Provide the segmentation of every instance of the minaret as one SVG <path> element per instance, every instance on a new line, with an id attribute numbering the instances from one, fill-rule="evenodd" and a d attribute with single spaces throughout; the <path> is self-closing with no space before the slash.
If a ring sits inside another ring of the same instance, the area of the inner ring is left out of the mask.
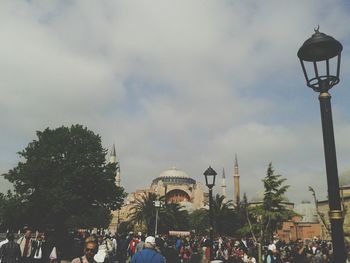
<path id="1" fill-rule="evenodd" d="M 110 156 L 110 163 L 115 163 L 116 165 L 116 173 L 115 182 L 118 187 L 120 187 L 121 180 L 120 175 L 120 166 L 119 161 L 116 155 L 115 144 L 113 144 L 113 145 Z"/>
<path id="2" fill-rule="evenodd" d="M 224 196 L 224 200 L 222 201 L 226 202 L 226 196 L 227 198 L 226 191 L 226 182 L 225 171 L 223 167 L 222 176 L 222 186 L 221 184 L 222 190 L 222 195 Z"/>
<path id="3" fill-rule="evenodd" d="M 237 155 L 235 155 L 235 159 L 233 175 L 234 183 L 234 194 L 233 199 L 236 204 L 240 199 L 240 180 L 238 166 Z"/>

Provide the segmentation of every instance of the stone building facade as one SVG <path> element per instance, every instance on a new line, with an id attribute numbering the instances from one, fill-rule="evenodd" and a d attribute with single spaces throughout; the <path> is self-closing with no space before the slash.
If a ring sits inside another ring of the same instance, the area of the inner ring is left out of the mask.
<path id="1" fill-rule="evenodd" d="M 319 222 L 315 206 L 309 202 L 303 202 L 300 204 L 295 206 L 293 210 L 297 215 L 290 220 L 284 222 L 282 228 L 276 232 L 279 238 L 287 242 L 294 241 L 298 239 L 305 240 L 311 240 L 316 237 L 322 239 L 322 234 L 321 225 Z"/>
<path id="2" fill-rule="evenodd" d="M 340 190 L 340 194 L 342 206 L 342 209 L 344 213 L 344 222 L 343 226 L 345 237 L 348 242 L 350 242 L 350 210 L 349 212 L 350 206 L 350 170 L 348 170 L 341 174 L 339 178 Z M 318 206 L 318 209 L 325 222 L 325 230 L 327 234 L 328 239 L 330 239 L 330 223 L 328 214 L 329 210 L 329 208 L 328 199 L 320 201 L 317 202 Z"/>
<path id="3" fill-rule="evenodd" d="M 287 221 L 283 222 L 282 227 L 276 233 L 280 239 L 286 242 L 294 241 L 298 239 L 307 240 L 311 240 L 315 237 L 322 238 L 322 231 L 320 222 L 319 222 L 315 206 L 309 202 L 303 202 L 300 204 L 296 205 L 288 200 L 285 196 L 284 199 L 281 203 L 283 206 L 290 210 L 292 210 L 298 215 Z M 264 196 L 264 191 L 258 191 L 249 202 L 249 206 L 255 207 L 256 206 L 262 205 Z"/>
<path id="4" fill-rule="evenodd" d="M 132 211 L 132 208 L 137 200 L 148 193 L 154 193 L 160 196 L 165 196 L 165 202 L 173 202 L 181 204 L 185 209 L 191 212 L 197 209 L 203 208 L 205 203 L 208 199 L 208 194 L 204 192 L 203 185 L 192 178 L 185 172 L 174 167 L 164 171 L 152 181 L 150 187 L 136 190 L 136 191 L 128 194 L 124 204 L 120 210 L 112 212 L 113 217 L 109 228 L 112 232 L 116 231 L 117 226 L 122 222 L 127 221 Z"/>

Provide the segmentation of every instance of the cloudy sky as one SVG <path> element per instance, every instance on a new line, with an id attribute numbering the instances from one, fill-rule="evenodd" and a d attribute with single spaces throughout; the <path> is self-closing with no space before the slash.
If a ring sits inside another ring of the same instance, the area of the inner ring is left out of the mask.
<path id="1" fill-rule="evenodd" d="M 229 188 L 227 193 L 232 195 L 232 170 L 235 154 L 238 155 L 242 189 L 251 199 L 262 186 L 261 179 L 265 176 L 268 163 L 272 161 L 276 172 L 286 177 L 290 186 L 288 196 L 291 201 L 312 200 L 307 186 L 314 187 L 321 200 L 327 194 L 318 94 L 306 87 L 296 54 L 303 41 L 310 37 L 315 27 L 320 24 L 320 31 L 333 36 L 343 44 L 341 83 L 331 91 L 339 173 L 350 169 L 350 108 L 350 4 L 347 0 L 275 1 L 162 0 L 88 1 L 19 1 L 0 1 L 0 118 L 1 122 L 0 151 L 0 172 L 6 172 L 19 162 L 17 153 L 36 137 L 34 131 L 80 123 L 101 135 L 104 147 L 109 149 L 115 141 L 122 171 L 122 184 L 128 192 L 147 185 L 163 171 L 174 165 L 198 181 L 204 182 L 203 171 L 210 165 L 220 173 L 225 168 Z M 2 180 L 0 190 L 4 191 L 10 185 Z"/>

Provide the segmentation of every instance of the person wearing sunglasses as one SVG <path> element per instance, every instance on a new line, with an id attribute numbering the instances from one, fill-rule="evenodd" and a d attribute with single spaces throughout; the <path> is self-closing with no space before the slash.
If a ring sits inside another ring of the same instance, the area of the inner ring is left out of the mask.
<path id="1" fill-rule="evenodd" d="M 87 241 L 85 244 L 84 252 L 84 256 L 73 259 L 71 263 L 95 263 L 94 257 L 96 254 L 98 250 L 97 249 L 97 243 L 94 241 Z"/>

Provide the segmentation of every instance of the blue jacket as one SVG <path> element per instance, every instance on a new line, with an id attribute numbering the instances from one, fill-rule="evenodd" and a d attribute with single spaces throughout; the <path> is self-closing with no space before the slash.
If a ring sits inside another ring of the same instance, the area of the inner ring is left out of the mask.
<path id="1" fill-rule="evenodd" d="M 148 248 L 144 248 L 144 249 L 134 254 L 131 260 L 131 263 L 164 263 L 166 262 L 164 257 L 156 251 L 153 249 Z"/>

